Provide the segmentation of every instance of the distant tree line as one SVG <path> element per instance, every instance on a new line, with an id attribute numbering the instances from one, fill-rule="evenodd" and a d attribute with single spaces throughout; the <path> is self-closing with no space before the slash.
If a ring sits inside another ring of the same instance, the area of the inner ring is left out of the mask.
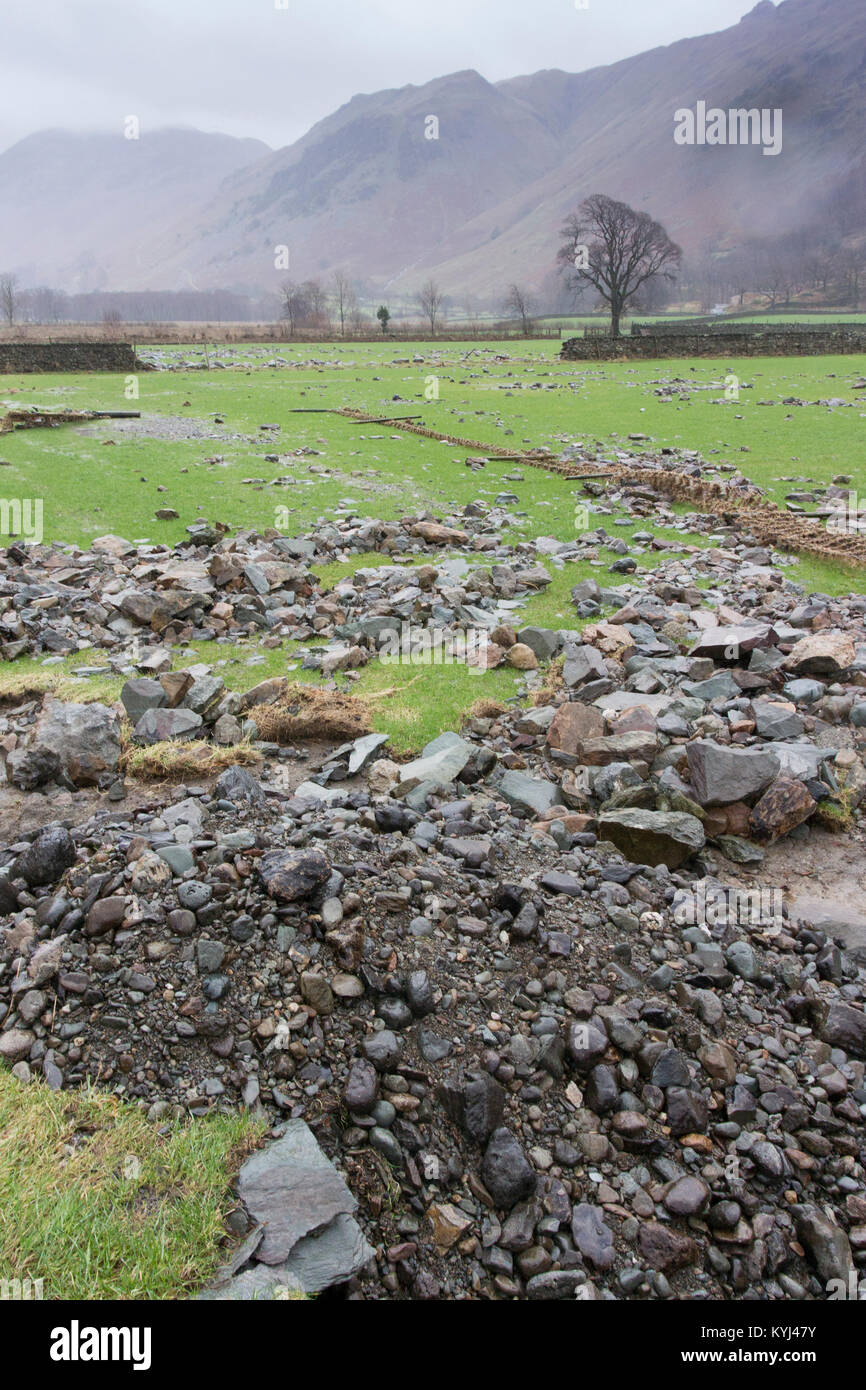
<path id="1" fill-rule="evenodd" d="M 866 243 L 834 238 L 828 228 L 796 231 L 777 237 L 753 238 L 732 251 L 707 244 L 703 251 L 684 261 L 680 282 L 681 297 L 698 303 L 702 312 L 709 312 L 715 304 L 732 302 L 743 307 L 747 296 L 761 308 L 776 310 L 812 302 L 828 308 L 858 310 L 866 299 Z"/>
<path id="2" fill-rule="evenodd" d="M 53 324 L 80 323 L 106 324 L 174 322 L 252 322 L 271 321 L 280 315 L 279 298 L 274 295 L 252 296 L 225 290 L 142 291 L 138 292 L 100 291 L 72 293 L 46 286 L 27 288 L 20 286 L 15 275 L 0 273 L 0 322 L 8 325 L 29 323 L 49 326 Z"/>
<path id="3" fill-rule="evenodd" d="M 527 284 L 512 282 L 487 301 L 466 293 L 455 303 L 432 276 L 397 304 L 377 304 L 373 288 L 338 269 L 326 280 L 284 281 L 277 292 L 253 294 L 230 290 L 202 290 L 72 293 L 49 286 L 25 287 L 0 267 L 0 325 L 101 324 L 107 333 L 122 333 L 124 325 L 249 323 L 276 324 L 281 336 L 366 336 L 375 332 L 407 334 L 415 322 L 426 337 L 463 326 L 479 330 L 501 326 L 528 337 L 536 330 L 539 318 L 562 314 L 607 312 L 615 334 L 625 313 L 658 313 L 678 302 L 708 313 L 719 305 L 771 311 L 813 307 L 855 311 L 866 303 L 866 158 L 844 188 L 825 197 L 800 229 L 776 236 L 752 237 L 735 246 L 708 238 L 698 251 L 685 255 L 654 219 L 600 193 L 584 199 L 563 225 L 558 253 L 550 258 L 547 271 Z"/>

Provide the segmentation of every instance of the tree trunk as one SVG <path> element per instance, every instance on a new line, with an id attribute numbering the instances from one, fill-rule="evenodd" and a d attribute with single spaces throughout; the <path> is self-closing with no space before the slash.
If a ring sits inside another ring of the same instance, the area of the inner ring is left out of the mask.
<path id="1" fill-rule="evenodd" d="M 611 336 L 617 339 L 620 335 L 620 325 L 621 311 L 620 307 L 616 305 L 611 305 Z"/>

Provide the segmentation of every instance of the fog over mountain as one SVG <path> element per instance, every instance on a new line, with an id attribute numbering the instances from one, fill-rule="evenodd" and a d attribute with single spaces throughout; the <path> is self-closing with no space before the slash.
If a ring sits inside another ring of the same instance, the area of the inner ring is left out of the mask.
<path id="1" fill-rule="evenodd" d="M 604 192 L 651 212 L 689 253 L 803 226 L 829 201 L 863 181 L 862 119 L 866 64 L 866 6 L 861 0 L 765 0 L 735 26 L 575 74 L 552 69 L 492 83 L 470 68 L 425 83 L 354 97 L 292 144 L 274 151 L 260 141 L 185 129 L 90 135 L 51 130 L 28 136 L 0 155 L 0 269 L 16 272 L 22 282 L 69 290 L 227 288 L 257 292 L 276 289 L 282 279 L 326 278 L 338 267 L 377 292 L 410 293 L 431 273 L 452 294 L 494 297 L 512 279 L 541 288 L 552 276 L 560 226 L 566 214 L 591 192 Z M 677 145 L 674 114 L 701 101 L 718 108 L 780 108 L 783 114 L 782 151 L 769 159 L 759 146 Z M 274 265 L 277 246 L 288 246 L 290 267 Z"/>

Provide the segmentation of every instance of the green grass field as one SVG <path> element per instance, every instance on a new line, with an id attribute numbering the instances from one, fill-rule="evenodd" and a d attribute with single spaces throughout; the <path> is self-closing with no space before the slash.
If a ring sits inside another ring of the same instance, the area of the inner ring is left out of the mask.
<path id="1" fill-rule="evenodd" d="M 357 405 L 374 412 L 421 413 L 425 424 L 494 445 L 522 447 L 580 442 L 627 446 L 629 433 L 646 433 L 654 443 L 696 449 L 709 460 L 735 463 L 780 501 L 789 487 L 783 478 L 827 482 L 838 472 L 866 472 L 866 397 L 850 387 L 866 373 L 866 357 L 766 358 L 595 364 L 560 362 L 550 342 L 471 346 L 459 344 L 306 344 L 242 350 L 252 364 L 278 353 L 295 365 L 282 369 L 261 368 L 139 374 L 139 400 L 124 398 L 124 378 L 107 375 L 0 377 L 0 404 L 141 410 L 143 415 L 206 421 L 216 413 L 224 414 L 227 439 L 130 439 L 111 423 L 17 433 L 0 438 L 3 496 L 43 497 L 45 537 L 85 544 L 104 531 L 175 543 L 195 517 L 219 518 L 235 528 L 273 526 L 278 507 L 288 508 L 288 530 L 301 531 L 339 506 L 388 519 L 414 507 L 460 504 L 508 490 L 520 495 L 525 532 L 569 537 L 573 522 L 572 491 L 564 481 L 534 471 L 521 485 L 505 480 L 515 465 L 492 460 L 481 474 L 464 467 L 465 450 L 324 414 L 292 414 L 293 409 Z M 720 390 L 695 390 L 687 402 L 662 402 L 653 389 L 674 377 L 700 388 L 716 382 Z M 783 405 L 786 396 L 811 401 L 838 396 L 853 408 Z M 741 378 L 740 400 L 719 402 L 727 371 Z M 265 463 L 266 453 L 288 453 L 307 447 L 319 455 Z M 179 521 L 154 521 L 154 511 L 162 506 L 177 509 Z M 274 486 L 272 480 L 289 474 L 296 480 L 289 486 Z M 425 400 L 433 376 L 440 399 Z M 201 359 L 201 349 L 190 348 L 184 355 Z M 259 427 L 279 423 L 279 435 Z"/>
<path id="2" fill-rule="evenodd" d="M 220 520 L 235 530 L 274 527 L 294 536 L 320 520 L 353 513 L 387 519 L 428 508 L 441 513 L 477 499 L 491 504 L 500 491 L 517 494 L 515 525 L 505 539 L 573 536 L 578 485 L 530 467 L 493 459 L 479 472 L 465 467 L 466 449 L 330 415 L 292 412 L 353 404 L 375 414 L 421 414 L 426 425 L 492 445 L 525 447 L 582 443 L 592 450 L 670 446 L 697 450 L 708 461 L 732 463 L 781 501 L 793 486 L 829 481 L 840 472 L 866 484 L 866 393 L 852 388 L 866 372 L 866 357 L 675 361 L 602 364 L 561 363 L 554 342 L 285 345 L 211 350 L 208 370 L 202 348 L 160 349 L 168 359 L 201 362 L 202 369 L 139 374 L 139 400 L 127 399 L 125 378 L 103 375 L 0 377 L 0 405 L 140 410 L 153 437 L 131 437 L 113 422 L 17 432 L 0 436 L 1 498 L 43 499 L 45 538 L 86 546 L 99 533 L 176 544 L 196 518 Z M 156 1129 L 137 1109 L 107 1095 L 58 1095 L 0 1074 L 0 1202 L 10 1218 L 0 1242 L 0 1278 L 43 1278 L 46 1298 L 178 1298 L 199 1286 L 216 1267 L 232 1173 L 259 1130 L 241 1117 L 222 1116 Z M 459 665 L 404 668 L 371 661 L 350 688 L 360 694 L 392 693 L 372 704 L 374 728 L 390 734 L 390 752 L 411 753 L 445 729 L 454 728 L 477 698 L 513 699 L 523 680 L 510 666 L 478 675 Z M 298 643 L 265 649 L 250 638 L 239 644 L 208 642 L 174 650 L 176 668 L 206 660 L 232 688 L 245 689 L 271 674 L 316 679 L 298 669 Z M 124 676 L 75 677 L 76 668 L 103 664 L 97 651 L 64 658 L 19 659 L 0 672 L 0 692 L 54 687 L 62 698 L 116 700 Z M 590 574 L 611 584 L 608 570 L 577 562 L 548 567 L 553 582 L 524 605 L 518 621 L 574 627 L 571 586 Z M 846 593 L 863 586 L 861 574 L 806 558 L 787 569 L 809 592 Z M 383 558 L 368 554 L 315 567 L 325 585 Z M 673 379 L 706 389 L 665 403 L 655 390 Z M 218 438 L 188 437 L 217 414 L 225 419 Z M 740 400 L 723 400 L 723 378 L 731 370 L 741 379 Z M 609 534 L 627 539 L 637 527 L 605 518 Z M 709 538 L 669 531 L 683 545 L 709 545 Z M 667 556 L 648 552 L 638 562 L 644 570 Z M 177 520 L 156 521 L 158 508 L 175 508 Z M 835 409 L 812 403 L 832 396 L 848 403 Z M 275 369 L 263 365 L 277 355 L 291 365 Z M 630 433 L 648 436 L 647 444 L 629 443 Z"/>
<path id="3" fill-rule="evenodd" d="M 375 414 L 421 414 L 425 424 L 491 445 L 526 447 L 583 443 L 592 449 L 679 447 L 698 450 L 708 461 L 735 464 L 781 503 L 791 487 L 830 480 L 842 472 L 866 481 L 866 394 L 851 388 L 866 372 L 866 357 L 766 358 L 595 364 L 561 362 L 549 341 L 497 344 L 318 344 L 236 347 L 221 359 L 236 365 L 207 369 L 140 373 L 138 401 L 125 398 L 125 378 L 103 375 L 0 377 L 0 404 L 141 410 L 149 428 L 165 419 L 181 437 L 129 437 L 113 422 L 18 432 L 0 437 L 4 497 L 43 498 L 45 538 L 87 545 L 99 533 L 176 544 L 196 518 L 218 519 L 234 529 L 273 527 L 291 535 L 305 531 L 318 520 L 354 513 L 387 519 L 426 508 L 441 512 L 477 499 L 490 503 L 502 490 L 518 496 L 510 539 L 573 536 L 576 485 L 551 474 L 496 459 L 477 472 L 465 467 L 466 449 L 324 413 L 292 412 L 353 404 Z M 479 676 L 449 668 L 427 668 L 412 688 L 385 701 L 375 718 L 400 750 L 413 749 L 458 719 L 462 710 L 481 694 L 501 699 L 514 692 L 516 674 L 500 670 Z M 195 657 L 214 662 L 229 684 L 242 686 L 285 669 L 296 653 L 290 642 L 267 654 L 267 666 L 247 667 L 254 649 L 213 643 L 177 654 L 179 666 Z M 556 571 L 550 588 L 528 601 L 520 620 L 559 626 L 574 624 L 568 591 L 581 577 L 606 573 L 576 562 Z M 787 572 L 810 591 L 845 593 L 863 584 L 858 573 L 806 557 Z M 369 692 L 404 683 L 377 662 L 364 670 L 356 689 Z M 656 389 L 676 378 L 693 388 L 687 398 L 662 401 Z M 319 570 L 323 581 L 332 581 L 377 557 L 360 558 Z M 219 413 L 221 438 L 189 438 L 187 426 L 209 425 Z M 202 348 L 162 349 L 169 360 L 205 361 Z M 741 379 L 740 400 L 724 400 L 723 381 L 730 370 Z M 155 521 L 157 508 L 175 508 L 178 520 Z M 607 525 L 610 533 L 627 538 L 636 527 Z M 88 659 L 77 655 L 62 664 L 67 673 Z M 277 355 L 290 364 L 278 369 L 263 365 Z M 833 408 L 813 403 L 830 397 L 847 403 Z M 646 444 L 628 442 L 635 432 L 649 437 Z M 679 533 L 684 544 L 708 541 Z M 16 662 L 16 673 L 41 663 Z M 662 557 L 646 555 L 642 567 Z"/>
<path id="4" fill-rule="evenodd" d="M 137 1107 L 102 1091 L 52 1092 L 41 1082 L 24 1086 L 0 1068 L 0 1199 L 4 1216 L 0 1232 L 0 1280 L 42 1279 L 42 1297 L 54 1300 L 172 1299 L 188 1297 L 213 1275 L 220 1261 L 225 1217 L 234 1204 L 228 1186 L 246 1154 L 260 1142 L 263 1128 L 246 1114 L 214 1114 L 201 1121 L 172 1120 L 158 1128 Z"/>

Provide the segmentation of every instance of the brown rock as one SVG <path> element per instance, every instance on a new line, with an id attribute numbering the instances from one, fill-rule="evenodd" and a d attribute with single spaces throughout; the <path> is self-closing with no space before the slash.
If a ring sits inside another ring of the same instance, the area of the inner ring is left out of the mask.
<path id="1" fill-rule="evenodd" d="M 93 552 L 119 558 L 123 558 L 135 553 L 135 547 L 120 537 L 110 534 L 91 540 L 90 548 Z"/>
<path id="2" fill-rule="evenodd" d="M 816 808 L 817 803 L 803 783 L 794 778 L 781 776 L 774 781 L 752 809 L 750 820 L 750 832 L 759 840 L 773 842 L 809 818 Z"/>
<path id="3" fill-rule="evenodd" d="M 506 650 L 513 646 L 517 643 L 517 636 L 516 632 L 512 626 L 508 624 L 499 624 L 490 634 L 490 640 L 497 645 Z"/>
<path id="4" fill-rule="evenodd" d="M 583 629 L 581 635 L 584 642 L 594 646 L 603 653 L 619 657 L 634 647 L 634 640 L 629 632 L 623 627 L 606 622 L 601 622 L 596 624 L 587 626 Z"/>
<path id="5" fill-rule="evenodd" d="M 639 1243 L 641 1252 L 652 1267 L 661 1271 L 676 1270 L 699 1263 L 700 1249 L 695 1241 L 657 1222 L 649 1222 L 642 1225 L 639 1236 Z"/>
<path id="6" fill-rule="evenodd" d="M 547 732 L 546 741 L 548 746 L 573 755 L 579 755 L 582 746 L 586 740 L 602 737 L 604 730 L 604 720 L 601 711 L 592 706 L 576 701 L 569 701 L 559 707 Z"/>
<path id="7" fill-rule="evenodd" d="M 655 734 L 657 726 L 655 717 L 647 707 L 638 705 L 617 714 L 609 720 L 609 727 L 611 735 L 617 735 L 632 732 L 643 732 Z"/>
<path id="8" fill-rule="evenodd" d="M 470 539 L 466 532 L 431 521 L 422 521 L 414 524 L 411 530 L 411 534 L 435 545 L 467 545 Z"/>
<path id="9" fill-rule="evenodd" d="M 483 669 L 491 669 L 501 664 L 505 657 L 505 650 L 497 642 L 488 640 L 467 652 L 466 665 Z"/>
<path id="10" fill-rule="evenodd" d="M 86 935 L 91 937 L 101 935 L 112 928 L 120 925 L 124 918 L 126 910 L 125 899 L 121 896 L 102 898 L 94 903 L 87 916 L 85 928 Z"/>
<path id="11" fill-rule="evenodd" d="M 711 808 L 704 811 L 704 825 L 707 836 L 713 838 L 728 833 L 726 817 L 724 813 L 724 808 Z"/>
<path id="12" fill-rule="evenodd" d="M 573 812 L 563 812 L 561 808 L 553 808 L 533 825 L 531 832 L 532 836 L 550 834 L 550 826 L 553 821 L 558 821 L 562 823 L 568 833 L 573 834 L 581 833 L 594 827 L 595 819 L 592 815 Z M 558 810 L 560 814 L 554 814 Z"/>
<path id="13" fill-rule="evenodd" d="M 704 824 L 707 835 L 711 837 L 727 834 L 748 837 L 750 824 L 751 808 L 744 802 L 734 802 L 724 806 L 704 809 Z"/>
<path id="14" fill-rule="evenodd" d="M 704 1069 L 710 1077 L 727 1085 L 732 1085 L 736 1079 L 737 1071 L 737 1061 L 735 1053 L 726 1044 L 718 1042 L 711 1042 L 704 1045 L 699 1051 L 697 1055 Z"/>
<path id="15" fill-rule="evenodd" d="M 365 935 L 365 931 L 360 921 L 354 920 L 348 923 L 342 923 L 326 933 L 326 940 L 339 962 L 346 970 L 353 971 L 358 969 L 362 960 Z"/>
<path id="16" fill-rule="evenodd" d="M 589 789 L 585 782 L 585 775 L 568 768 L 563 774 L 561 782 L 561 788 L 563 799 L 567 806 L 575 810 L 581 811 L 590 810 L 590 800 Z"/>
<path id="17" fill-rule="evenodd" d="M 751 808 L 744 802 L 733 802 L 727 806 L 718 809 L 725 821 L 723 833 L 744 836 L 748 836 Z"/>
<path id="18" fill-rule="evenodd" d="M 48 696 L 34 731 L 33 745 L 56 753 L 67 776 L 76 786 L 96 784 L 103 773 L 116 770 L 121 752 L 120 723 L 116 711 L 100 703 L 80 704 L 63 702 Z"/>
<path id="19" fill-rule="evenodd" d="M 810 634 L 798 642 L 783 663 L 783 668 L 802 676 L 838 676 L 853 664 L 855 657 L 855 647 L 853 639 L 843 632 L 830 630 Z"/>
<path id="20" fill-rule="evenodd" d="M 300 901 L 310 897 L 325 884 L 330 875 L 330 867 L 324 855 L 314 850 L 298 852 L 287 850 L 274 850 L 264 855 L 259 862 L 258 871 L 265 888 L 270 896 L 284 902 Z"/>
<path id="21" fill-rule="evenodd" d="M 538 668 L 539 664 L 536 654 L 527 644 L 517 642 L 506 651 L 506 661 L 514 668 L 520 670 L 534 670 Z"/>
<path id="22" fill-rule="evenodd" d="M 439 574 L 439 570 L 433 565 L 426 564 L 420 566 L 413 572 L 415 581 L 423 591 L 428 591 L 432 589 Z"/>
<path id="23" fill-rule="evenodd" d="M 632 604 L 626 604 L 616 611 L 607 621 L 612 624 L 617 625 L 621 624 L 634 623 L 641 621 L 641 616 L 638 610 Z"/>
<path id="24" fill-rule="evenodd" d="M 276 702 L 285 691 L 288 685 L 288 678 L 280 676 L 271 678 L 261 682 L 246 692 L 241 698 L 241 709 L 245 710 L 259 704 L 267 704 Z"/>
<path id="25" fill-rule="evenodd" d="M 427 1213 L 433 1229 L 433 1239 L 436 1246 L 441 1249 L 449 1249 L 472 1224 L 472 1219 L 458 1208 L 451 1204 L 432 1204 Z"/>
<path id="26" fill-rule="evenodd" d="M 194 678 L 189 671 L 182 670 L 175 672 L 167 672 L 159 677 L 159 682 L 166 693 L 168 708 L 174 708 L 178 706 L 194 683 Z"/>
<path id="27" fill-rule="evenodd" d="M 334 998 L 331 986 L 327 979 L 322 975 L 314 971 L 306 971 L 301 974 L 300 981 L 302 995 L 306 1003 L 320 1015 L 327 1015 L 333 1012 L 334 1006 Z"/>
<path id="28" fill-rule="evenodd" d="M 591 766 L 604 766 L 612 762 L 632 762 L 636 760 L 651 762 L 658 750 L 658 743 L 655 736 L 642 731 L 636 731 L 585 740 L 582 746 L 581 753 L 582 761 Z"/>

